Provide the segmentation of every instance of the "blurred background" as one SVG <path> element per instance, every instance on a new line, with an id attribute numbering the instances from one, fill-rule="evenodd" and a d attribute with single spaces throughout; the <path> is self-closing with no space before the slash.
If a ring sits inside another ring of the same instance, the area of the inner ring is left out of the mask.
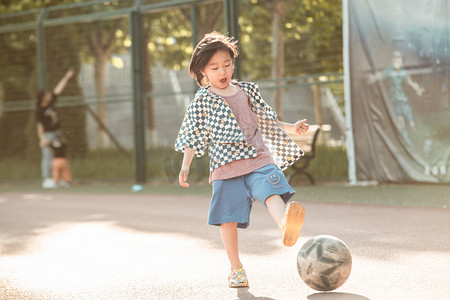
<path id="1" fill-rule="evenodd" d="M 71 66 L 76 72 L 57 102 L 63 133 L 68 142 L 68 157 L 75 182 L 89 182 L 95 180 L 148 182 L 153 180 L 176 181 L 182 156 L 172 149 L 185 111 L 198 88 L 188 74 L 187 67 L 195 44 L 208 32 L 217 31 L 236 37 L 239 41 L 240 53 L 236 66 L 235 79 L 259 82 L 263 98 L 274 108 L 282 121 L 293 122 L 307 117 L 309 124 L 319 125 L 324 129 L 318 141 L 317 158 L 312 161 L 310 171 L 316 179 L 347 181 L 351 172 L 351 180 L 388 182 L 407 181 L 448 182 L 448 156 L 449 142 L 441 138 L 448 130 L 428 139 L 432 145 L 443 144 L 430 150 L 443 154 L 428 166 L 425 158 L 431 154 L 423 151 L 427 136 L 423 135 L 414 139 L 414 145 L 423 150 L 418 158 L 402 143 L 390 145 L 361 129 L 380 115 L 390 115 L 382 89 L 390 89 L 387 81 L 369 86 L 364 79 L 367 73 L 380 71 L 389 65 L 396 38 L 384 38 L 380 31 L 382 21 L 399 19 L 382 5 L 393 8 L 415 7 L 401 0 L 368 5 L 346 0 L 173 0 L 169 1 L 135 0 L 105 1 L 19 0 L 0 2 L 0 182 L 27 180 L 40 180 L 40 151 L 36 130 L 36 92 L 40 89 L 52 89 Z M 384 151 L 400 153 L 396 160 L 414 161 L 414 166 L 386 164 L 395 169 L 386 173 L 372 166 L 380 160 L 374 152 L 385 158 Z M 208 176 L 208 157 L 195 160 L 191 171 L 199 180 Z M 439 108 L 442 128 L 448 117 L 448 94 L 444 81 Z M 448 47 L 448 27 L 439 37 L 429 34 L 425 38 L 443 40 L 438 49 Z M 437 1 L 427 15 L 435 18 L 437 10 L 449 11 L 444 1 Z M 439 76 L 448 76 L 448 50 L 444 50 L 439 67 L 446 66 Z M 421 64 L 420 60 L 408 59 L 407 44 L 402 42 L 405 66 Z M 380 42 L 375 46 L 360 37 L 370 33 L 371 41 L 390 43 L 391 48 L 383 48 Z M 383 100 L 385 112 L 375 111 L 372 105 L 377 97 Z M 397 132 L 390 117 L 385 132 Z M 448 13 L 441 16 L 440 28 L 448 24 Z M 353 82 L 348 86 L 347 103 L 344 96 L 344 80 Z M 346 111 L 353 107 L 355 124 Z M 392 135 L 393 140 L 401 141 L 401 133 Z M 423 22 L 421 29 L 434 28 Z M 357 69 L 350 78 L 350 66 Z M 351 46 L 345 47 L 344 35 Z M 421 176 L 408 176 L 417 171 Z M 395 30 L 387 35 L 399 35 Z M 426 86 L 426 92 L 434 89 Z"/>
<path id="2" fill-rule="evenodd" d="M 327 141 L 330 145 L 342 145 L 344 136 L 343 111 L 341 1 L 143 1 L 137 0 L 105 1 L 21 1 L 2 2 L 0 6 L 0 123 L 0 180 L 40 179 L 40 151 L 36 132 L 35 95 L 39 89 L 52 89 L 71 66 L 77 71 L 58 101 L 57 106 L 63 132 L 68 141 L 68 157 L 75 180 L 116 180 L 137 178 L 141 181 L 166 178 L 170 174 L 163 168 L 163 161 L 170 162 L 174 172 L 178 173 L 179 154 L 172 150 L 185 111 L 198 88 L 189 76 L 187 68 L 194 45 L 207 33 L 215 30 L 234 36 L 239 40 L 240 52 L 235 78 L 259 82 L 265 100 L 276 109 L 281 119 L 290 122 L 306 117 L 310 124 L 331 124 L 332 131 L 328 132 Z M 200 176 L 208 176 L 208 158 L 198 160 L 193 169 Z M 337 176 L 345 179 L 347 170 L 342 170 Z"/>

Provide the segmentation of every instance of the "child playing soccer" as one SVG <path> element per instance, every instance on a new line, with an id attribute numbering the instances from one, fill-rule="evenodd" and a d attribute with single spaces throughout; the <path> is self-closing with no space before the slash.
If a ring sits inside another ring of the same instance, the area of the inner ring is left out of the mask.
<path id="1" fill-rule="evenodd" d="M 196 47 L 192 55 L 189 68 L 191 77 L 195 79 L 200 87 L 186 113 L 175 144 L 175 149 L 184 153 L 179 179 L 179 184 L 184 187 L 189 187 L 187 180 L 193 156 L 202 156 L 209 146 L 210 166 L 210 176 L 209 180 L 213 187 L 213 191 L 209 211 L 208 224 L 220 226 L 222 239 L 231 265 L 231 273 L 228 279 L 228 287 L 245 287 L 249 286 L 246 274 L 239 257 L 237 228 L 247 228 L 253 201 L 259 201 L 265 206 L 281 231 L 284 246 L 293 246 L 297 241 L 305 215 L 303 207 L 298 201 L 288 202 L 295 192 L 288 183 L 282 171 L 292 164 L 304 154 L 301 150 L 287 135 L 304 134 L 310 128 L 304 119 L 293 124 L 277 121 L 276 112 L 263 101 L 257 83 L 233 81 L 232 77 L 234 62 L 238 54 L 236 42 L 215 31 L 205 36 Z"/>

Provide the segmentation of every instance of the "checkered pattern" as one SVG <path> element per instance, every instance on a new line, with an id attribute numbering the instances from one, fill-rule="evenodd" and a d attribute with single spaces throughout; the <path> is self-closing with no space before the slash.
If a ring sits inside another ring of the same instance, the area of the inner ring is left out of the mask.
<path id="1" fill-rule="evenodd" d="M 193 149 L 196 156 L 203 156 L 205 150 L 209 145 L 210 171 L 235 160 L 257 157 L 256 148 L 247 144 L 245 138 L 231 109 L 223 98 L 212 93 L 206 88 L 201 87 L 196 94 L 186 113 L 175 143 L 175 150 L 183 152 L 186 147 Z M 234 82 L 244 90 L 250 99 L 251 109 L 259 118 L 259 130 L 277 165 L 283 170 L 287 168 L 302 156 L 303 152 L 285 133 L 276 123 L 277 115 L 275 111 L 265 103 L 260 94 L 258 84 L 249 82 Z"/>

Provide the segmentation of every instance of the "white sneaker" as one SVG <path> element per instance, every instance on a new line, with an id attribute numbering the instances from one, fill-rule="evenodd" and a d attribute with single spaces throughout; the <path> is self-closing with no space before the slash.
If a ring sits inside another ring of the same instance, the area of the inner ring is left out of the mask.
<path id="1" fill-rule="evenodd" d="M 437 166 L 434 166 L 432 169 L 432 173 L 435 177 L 436 176 L 439 174 L 439 170 Z"/>
<path id="2" fill-rule="evenodd" d="M 46 178 L 43 182 L 42 184 L 42 188 L 47 189 L 52 189 L 57 187 L 57 184 L 53 181 L 54 180 L 50 178 Z"/>

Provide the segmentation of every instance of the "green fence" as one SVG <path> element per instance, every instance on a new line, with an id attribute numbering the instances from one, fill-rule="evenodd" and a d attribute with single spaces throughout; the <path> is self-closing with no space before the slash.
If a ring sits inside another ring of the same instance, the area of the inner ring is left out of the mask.
<path id="1" fill-rule="evenodd" d="M 341 1 L 290 1 L 289 7 L 271 7 L 272 1 L 247 1 L 225 0 L 195 1 L 160 1 L 123 0 L 119 1 L 91 1 L 53 6 L 0 15 L 0 121 L 0 168 L 4 171 L 0 181 L 25 178 L 39 178 L 40 151 L 36 134 L 35 95 L 39 89 L 52 90 L 69 67 L 75 68 L 75 74 L 58 100 L 57 108 L 61 119 L 63 132 L 68 142 L 68 152 L 75 179 L 81 180 L 94 178 L 117 179 L 133 179 L 140 184 L 149 178 L 164 177 L 163 160 L 176 161 L 177 155 L 171 149 L 186 108 L 197 88 L 188 76 L 187 67 L 194 45 L 204 34 L 214 30 L 226 33 L 239 38 L 240 54 L 235 76 L 240 79 L 259 82 L 265 100 L 277 109 L 280 116 L 288 122 L 307 117 L 310 123 L 330 123 L 333 129 L 330 138 L 339 142 L 344 133 L 339 129 L 340 118 L 335 115 L 343 106 L 342 65 Z M 274 44 L 278 39 L 273 36 L 273 28 L 277 28 L 284 50 L 275 56 L 284 58 L 275 69 Z M 320 85 L 320 98 L 312 92 Z M 4 12 L 9 6 L 1 4 Z M 281 96 L 281 103 L 275 100 Z"/>

